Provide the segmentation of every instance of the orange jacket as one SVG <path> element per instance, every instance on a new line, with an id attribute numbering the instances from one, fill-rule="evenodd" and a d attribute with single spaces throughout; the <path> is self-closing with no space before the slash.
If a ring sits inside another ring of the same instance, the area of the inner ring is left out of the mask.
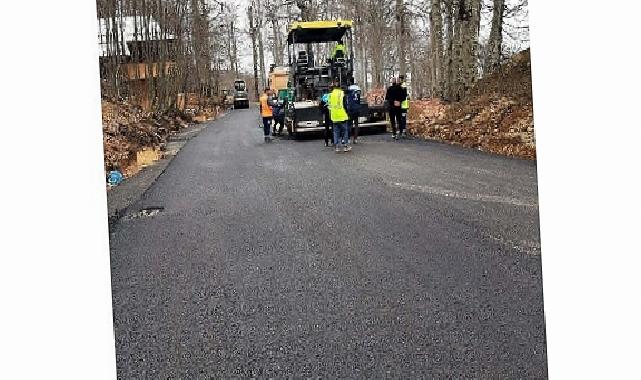
<path id="1" fill-rule="evenodd" d="M 261 116 L 264 117 L 273 117 L 272 108 L 268 103 L 268 97 L 266 94 L 262 94 L 260 98 L 260 108 Z"/>

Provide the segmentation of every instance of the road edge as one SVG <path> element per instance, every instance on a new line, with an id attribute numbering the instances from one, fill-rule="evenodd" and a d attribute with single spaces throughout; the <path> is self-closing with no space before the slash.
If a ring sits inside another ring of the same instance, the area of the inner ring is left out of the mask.
<path id="1" fill-rule="evenodd" d="M 130 207 L 142 198 L 149 188 L 153 186 L 182 148 L 193 138 L 199 134 L 206 128 L 212 125 L 218 120 L 226 116 L 226 112 L 216 119 L 198 124 L 193 124 L 184 130 L 169 137 L 165 146 L 164 157 L 153 164 L 143 169 L 133 177 L 127 179 L 117 186 L 107 192 L 108 225 L 110 229 L 126 212 Z"/>

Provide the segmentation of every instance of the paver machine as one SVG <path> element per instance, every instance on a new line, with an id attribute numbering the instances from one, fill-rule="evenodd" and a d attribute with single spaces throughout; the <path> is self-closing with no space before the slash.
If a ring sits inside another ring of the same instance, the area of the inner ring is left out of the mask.
<path id="1" fill-rule="evenodd" d="M 289 75 L 288 91 L 290 95 L 285 110 L 286 123 L 289 136 L 297 137 L 301 132 L 324 130 L 324 117 L 320 105 L 320 98 L 325 92 L 330 90 L 332 81 L 338 81 L 343 89 L 347 88 L 354 77 L 354 62 L 352 28 L 353 22 L 349 20 L 333 20 L 329 21 L 298 21 L 291 24 L 288 35 L 288 53 Z M 368 105 L 366 100 L 362 96 L 359 118 L 360 128 L 377 128 L 385 132 L 388 123 L 385 116 L 385 106 L 381 104 L 377 105 Z M 342 53 L 335 56 L 330 55 L 335 45 L 341 41 L 345 48 Z M 321 57 L 315 57 L 320 52 L 324 52 Z"/>

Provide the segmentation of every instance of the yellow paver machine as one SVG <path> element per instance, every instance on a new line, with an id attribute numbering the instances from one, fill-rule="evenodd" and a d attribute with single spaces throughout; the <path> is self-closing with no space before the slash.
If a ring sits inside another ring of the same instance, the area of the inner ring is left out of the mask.
<path id="1" fill-rule="evenodd" d="M 330 90 L 332 81 L 338 81 L 343 89 L 347 88 L 354 78 L 353 22 L 349 20 L 331 20 L 329 21 L 298 21 L 291 24 L 288 35 L 288 49 L 289 81 L 288 85 L 289 97 L 285 110 L 287 129 L 290 135 L 295 137 L 302 132 L 318 130 L 323 130 L 325 121 L 320 104 L 320 100 L 323 94 Z M 362 98 L 359 114 L 359 123 L 361 128 L 376 128 L 385 132 L 388 123 L 385 116 L 385 108 L 384 104 L 370 105 Z"/>

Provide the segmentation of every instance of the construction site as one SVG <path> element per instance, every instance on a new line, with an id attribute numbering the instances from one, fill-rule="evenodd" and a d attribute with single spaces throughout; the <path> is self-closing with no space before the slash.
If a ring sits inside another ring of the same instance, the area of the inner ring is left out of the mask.
<path id="1" fill-rule="evenodd" d="M 106 178 L 113 319 L 118 378 L 547 378 L 547 359 L 541 268 L 535 131 L 526 0 L 326 0 L 188 0 L 98 0 L 104 172 Z"/>
<path id="2" fill-rule="evenodd" d="M 287 63 L 286 49 L 287 31 L 296 18 L 312 19 L 307 2 L 289 3 L 272 15 L 270 2 L 250 1 L 243 10 L 238 4 L 194 1 L 181 5 L 166 1 L 142 11 L 135 1 L 100 0 L 98 4 L 99 15 L 100 69 L 102 82 L 105 171 L 119 170 L 127 178 L 152 162 L 149 157 L 161 157 L 167 137 L 190 124 L 210 121 L 239 105 L 234 100 L 241 81 L 246 104 L 256 101 L 264 88 L 271 88 L 284 99 L 293 74 Z M 502 11 L 485 14 L 490 28 L 483 25 L 483 7 L 470 14 L 476 19 L 460 19 L 459 26 L 466 27 L 466 23 L 479 23 L 489 36 L 484 48 L 470 52 L 482 58 L 482 75 L 470 75 L 462 54 L 466 40 L 465 29 L 453 30 L 458 5 L 436 4 L 441 12 L 440 18 L 424 20 L 413 13 L 430 7 L 419 2 L 403 1 L 391 5 L 397 23 L 381 14 L 365 14 L 356 0 L 333 8 L 319 3 L 316 17 L 333 17 L 346 14 L 354 18 L 354 37 L 350 44 L 353 78 L 362 85 L 363 96 L 369 107 L 386 107 L 384 99 L 387 85 L 393 76 L 405 74 L 409 78 L 410 108 L 407 116 L 408 130 L 411 136 L 523 159 L 535 159 L 536 155 L 532 108 L 529 49 L 511 54 L 498 30 L 505 34 L 510 25 L 508 17 L 516 18 L 524 11 L 526 3 L 496 2 Z M 382 55 L 382 62 L 378 62 L 379 46 L 372 46 L 369 24 L 357 23 L 366 18 L 383 25 L 388 34 L 380 35 L 382 44 L 405 59 Z M 308 44 L 310 58 L 328 56 L 331 46 Z M 422 35 L 421 25 L 444 28 L 444 35 Z M 459 53 L 461 64 L 441 67 Z M 435 38 L 443 38 L 444 46 L 434 48 Z M 527 47 L 510 33 L 511 43 Z M 188 39 L 179 38 L 182 29 L 192 36 Z M 182 21 L 177 18 L 180 14 L 191 15 Z M 483 39 L 478 33 L 468 37 Z M 381 112 L 388 124 L 390 118 Z M 452 77 L 458 71 L 460 78 Z"/>
<path id="3" fill-rule="evenodd" d="M 636 2 L 604 3 L 514 0 L 99 0 L 91 1 L 6 1 L 2 6 L 3 56 L 2 65 L 4 158 L 2 264 L 2 379 L 448 379 L 625 379 L 638 377 L 638 267 L 639 165 L 638 88 Z"/>

